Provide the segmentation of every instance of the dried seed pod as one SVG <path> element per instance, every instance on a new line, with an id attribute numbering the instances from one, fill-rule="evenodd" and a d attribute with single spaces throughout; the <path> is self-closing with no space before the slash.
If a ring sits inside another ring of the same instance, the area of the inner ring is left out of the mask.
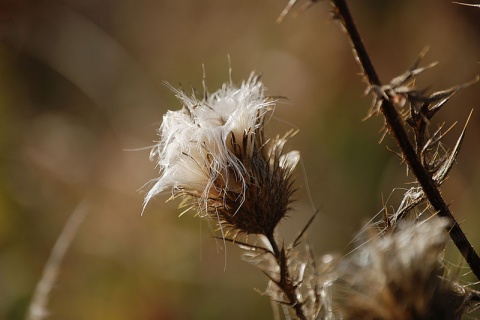
<path id="1" fill-rule="evenodd" d="M 180 89 L 172 89 L 183 104 L 183 109 L 176 111 L 168 111 L 159 130 L 160 141 L 152 148 L 151 157 L 156 159 L 161 173 L 145 197 L 145 205 L 157 194 L 170 189 L 173 198 L 180 197 L 184 199 L 183 204 L 189 209 L 196 209 L 201 216 L 209 216 L 219 223 L 219 227 L 232 233 L 233 238 L 239 233 L 272 235 L 275 227 L 287 212 L 294 191 L 291 181 L 291 174 L 299 159 L 298 151 L 284 152 L 284 144 L 293 133 L 289 132 L 284 137 L 266 141 L 264 134 L 265 117 L 274 107 L 275 101 L 264 96 L 264 87 L 258 75 L 253 74 L 238 88 L 230 82 L 223 85 L 221 89 L 211 94 L 207 94 L 200 100 L 194 95 L 190 96 Z"/>
<path id="2" fill-rule="evenodd" d="M 367 319 L 390 320 L 413 319 L 423 320 L 460 319 L 467 306 L 466 301 L 468 297 L 467 290 L 458 284 L 444 277 L 444 268 L 441 262 L 442 254 L 447 236 L 446 228 L 449 220 L 436 218 L 421 223 L 403 222 L 399 224 L 397 230 L 390 234 L 370 238 L 343 266 L 339 273 L 339 284 L 342 289 L 339 293 L 338 307 L 344 319 Z"/>

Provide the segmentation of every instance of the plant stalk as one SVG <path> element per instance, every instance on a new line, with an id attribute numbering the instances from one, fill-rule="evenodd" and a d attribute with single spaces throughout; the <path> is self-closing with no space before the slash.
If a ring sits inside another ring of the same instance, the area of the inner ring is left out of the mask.
<path id="1" fill-rule="evenodd" d="M 276 282 L 275 282 L 284 293 L 289 301 L 289 306 L 293 308 L 298 319 L 305 320 L 307 319 L 303 311 L 302 304 L 297 298 L 296 293 L 296 286 L 292 282 L 289 275 L 287 263 L 285 254 L 283 250 L 280 250 L 274 238 L 273 233 L 266 236 L 271 245 L 273 250 L 273 254 L 277 263 L 280 268 L 280 279 Z"/>
<path id="2" fill-rule="evenodd" d="M 466 261 L 476 278 L 480 281 L 480 258 L 473 247 L 468 240 L 463 231 L 451 212 L 443 199 L 439 190 L 431 175 L 426 171 L 412 145 L 404 128 L 402 120 L 391 101 L 385 97 L 381 97 L 382 101 L 380 109 L 384 116 L 389 130 L 393 135 L 411 171 L 413 172 L 432 206 L 437 211 L 439 216 L 446 217 L 450 220 L 449 233 L 451 238 Z M 382 85 L 357 29 L 345 0 L 331 0 L 335 10 L 334 14 L 341 22 L 349 37 L 356 56 L 370 85 L 373 86 L 381 87 Z"/>

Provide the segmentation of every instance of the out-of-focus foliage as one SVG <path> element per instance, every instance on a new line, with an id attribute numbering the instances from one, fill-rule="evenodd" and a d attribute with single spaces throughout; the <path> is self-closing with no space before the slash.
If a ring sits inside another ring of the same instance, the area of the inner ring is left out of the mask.
<path id="1" fill-rule="evenodd" d="M 288 97 L 266 127 L 273 135 L 293 126 L 301 130 L 289 145 L 301 151 L 308 182 L 302 170 L 297 170 L 299 192 L 295 210 L 280 228 L 289 237 L 293 237 L 313 211 L 307 192 L 321 212 L 308 233 L 316 254 L 334 251 L 344 252 L 353 232 L 382 208 L 382 192 L 386 200 L 393 188 L 402 187 L 409 179 L 393 154 L 377 143 L 382 125 L 379 118 L 362 122 L 371 101 L 362 96 L 364 89 L 346 39 L 329 17 L 329 4 L 323 1 L 295 19 L 289 17 L 280 25 L 274 23 L 287 1 L 126 1 L 54 1 L 13 0 L 0 2 L 0 201 L 0 319 L 22 319 L 47 257 L 69 214 L 85 196 L 91 195 L 90 211 L 62 265 L 58 281 L 51 294 L 50 319 L 226 319 L 269 318 L 273 315 L 268 300 L 252 290 L 265 288 L 265 278 L 259 271 L 240 260 L 237 248 L 214 241 L 206 223 L 187 215 L 178 218 L 177 202 L 164 203 L 167 195 L 152 202 L 141 217 L 143 194 L 136 191 L 158 174 L 148 156 L 155 132 L 166 110 L 181 107 L 162 81 L 201 88 L 202 68 L 205 64 L 207 84 L 213 91 L 228 78 L 228 58 L 230 54 L 234 82 L 241 82 L 253 69 L 261 73 L 269 95 Z M 352 11 L 382 79 L 386 81 L 405 70 L 426 44 L 431 47 L 425 61 L 439 60 L 440 64 L 420 77 L 419 86 L 446 87 L 472 79 L 480 72 L 480 9 L 459 6 L 447 1 L 370 1 L 352 2 Z M 480 113 L 474 111 L 458 161 L 442 191 L 475 247 L 480 250 L 479 217 L 480 170 L 478 144 Z M 457 94 L 438 117 L 448 122 L 465 121 L 471 109 L 480 106 L 480 91 L 476 85 Z M 402 195 L 401 191 L 390 198 L 392 206 Z M 461 129 L 459 125 L 450 136 L 454 142 Z"/>

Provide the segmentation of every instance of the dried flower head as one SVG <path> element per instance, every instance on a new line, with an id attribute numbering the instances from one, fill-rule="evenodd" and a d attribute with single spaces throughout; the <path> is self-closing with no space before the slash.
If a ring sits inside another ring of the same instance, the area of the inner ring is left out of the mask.
<path id="1" fill-rule="evenodd" d="M 168 111 L 164 116 L 159 132 L 160 140 L 151 151 L 151 158 L 156 159 L 161 173 L 145 198 L 145 205 L 156 195 L 166 190 L 171 190 L 172 198 L 183 197 L 187 209 L 196 209 L 201 216 L 209 216 L 215 218 L 221 228 L 235 233 L 272 235 L 275 227 L 287 212 L 293 191 L 290 176 L 299 159 L 298 151 L 284 152 L 284 144 L 292 132 L 288 133 L 282 138 L 266 141 L 264 135 L 264 126 L 267 114 L 273 110 L 276 101 L 264 96 L 264 87 L 258 75 L 252 73 L 248 80 L 237 87 L 230 82 L 223 85 L 221 89 L 200 99 L 194 94 L 188 95 L 182 90 L 172 88 L 176 95 L 183 104 L 183 109 L 176 111 Z"/>
<path id="2" fill-rule="evenodd" d="M 367 319 L 390 320 L 416 319 L 420 320 L 460 319 L 467 306 L 467 296 L 466 289 L 456 283 L 445 278 L 444 269 L 441 260 L 447 234 L 445 230 L 448 223 L 447 219 L 434 218 L 421 223 L 404 222 L 400 224 L 394 233 L 370 239 L 348 262 L 340 273 L 340 279 L 344 288 L 339 304 L 344 319 Z"/>

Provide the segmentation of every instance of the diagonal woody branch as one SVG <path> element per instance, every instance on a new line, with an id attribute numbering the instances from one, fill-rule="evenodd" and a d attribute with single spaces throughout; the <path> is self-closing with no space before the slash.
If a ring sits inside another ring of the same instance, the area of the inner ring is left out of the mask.
<path id="1" fill-rule="evenodd" d="M 451 222 L 449 229 L 451 238 L 464 258 L 478 280 L 480 280 L 480 259 L 443 199 L 437 185 L 431 176 L 422 164 L 404 129 L 403 121 L 394 106 L 388 95 L 378 96 L 381 100 L 380 109 L 384 116 L 389 130 L 394 137 L 410 169 L 414 174 L 422 187 L 427 198 L 440 217 L 447 217 Z M 354 51 L 355 57 L 359 62 L 368 81 L 371 87 L 382 87 L 382 84 L 378 76 L 357 29 L 345 0 L 330 0 L 334 7 L 334 12 L 335 18 L 339 19 L 351 41 Z"/>

